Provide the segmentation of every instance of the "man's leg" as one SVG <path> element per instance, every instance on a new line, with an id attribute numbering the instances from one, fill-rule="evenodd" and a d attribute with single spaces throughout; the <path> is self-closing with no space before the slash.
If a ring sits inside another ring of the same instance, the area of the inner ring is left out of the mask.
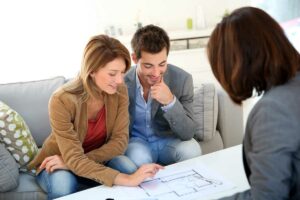
<path id="1" fill-rule="evenodd" d="M 137 170 L 137 166 L 126 156 L 123 155 L 119 156 L 118 156 L 107 162 L 106 165 L 107 166 L 111 168 L 115 169 L 121 172 L 122 173 L 128 174 L 132 174 Z"/>
<path id="2" fill-rule="evenodd" d="M 193 139 L 186 141 L 181 141 L 180 139 L 174 138 L 164 138 L 159 141 L 159 151 L 158 162 L 164 165 L 167 165 L 179 162 L 199 156 L 202 154 L 200 146 L 198 142 L 194 139 Z"/>
<path id="3" fill-rule="evenodd" d="M 138 168 L 142 165 L 144 164 L 156 162 L 156 160 L 152 154 L 152 151 L 150 146 L 149 143 L 139 138 L 135 137 L 134 138 L 130 138 L 127 150 L 126 150 L 125 154 L 129 159 L 133 161 Z"/>
<path id="4" fill-rule="evenodd" d="M 70 171 L 68 170 L 57 170 L 51 173 L 46 172 L 46 170 L 43 170 L 36 178 L 37 181 L 41 188 L 46 192 L 48 196 L 48 200 L 50 200 L 70 194 L 75 193 L 77 190 L 78 184 L 76 176 Z"/>

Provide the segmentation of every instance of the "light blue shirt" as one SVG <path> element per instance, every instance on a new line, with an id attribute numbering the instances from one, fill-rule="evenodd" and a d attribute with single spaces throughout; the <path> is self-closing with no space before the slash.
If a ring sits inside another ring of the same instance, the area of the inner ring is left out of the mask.
<path id="1" fill-rule="evenodd" d="M 137 84 L 136 91 L 135 113 L 135 118 L 133 123 L 132 132 L 132 136 L 141 138 L 146 141 L 151 142 L 157 141 L 161 137 L 156 136 L 153 129 L 152 125 L 151 114 L 151 104 L 153 99 L 151 97 L 150 92 L 148 95 L 147 100 L 146 102 L 143 96 L 143 88 L 139 80 L 137 73 L 136 74 L 136 86 Z M 173 100 L 170 104 L 162 107 L 162 109 L 165 113 L 169 109 L 175 104 L 176 100 L 175 96 Z"/>

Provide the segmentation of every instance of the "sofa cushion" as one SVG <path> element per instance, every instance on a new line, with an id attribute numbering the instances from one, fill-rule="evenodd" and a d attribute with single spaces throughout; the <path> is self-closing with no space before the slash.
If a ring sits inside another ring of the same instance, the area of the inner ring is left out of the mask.
<path id="1" fill-rule="evenodd" d="M 0 84 L 0 100 L 6 103 L 14 109 L 23 117 L 27 124 L 38 146 L 41 147 L 45 139 L 49 134 L 51 130 L 49 125 L 48 108 L 48 102 L 51 95 L 57 88 L 64 84 L 65 77 L 55 77 L 55 78 L 37 81 L 25 82 L 14 83 L 6 84 Z"/>
<path id="2" fill-rule="evenodd" d="M 11 155 L 6 149 L 4 145 L 5 144 L 0 143 L 0 191 L 1 193 L 4 192 L 11 190 L 17 187 L 18 185 L 18 181 L 19 175 L 18 166 L 14 159 Z"/>
<path id="3" fill-rule="evenodd" d="M 218 110 L 218 103 L 217 92 L 215 87 L 214 84 L 209 83 L 207 84 L 202 84 L 199 86 L 195 86 L 194 89 L 194 113 L 196 124 L 196 132 L 194 138 L 199 141 L 207 141 L 212 139 L 213 138 L 216 131 L 217 122 Z"/>
<path id="4" fill-rule="evenodd" d="M 47 200 L 47 195 L 36 182 L 35 177 L 29 175 L 24 173 L 20 172 L 19 177 L 19 183 L 18 187 L 14 189 L 4 193 L 0 193 L 0 200 L 4 199 L 15 200 Z"/>
<path id="5" fill-rule="evenodd" d="M 9 151 L 19 165 L 20 169 L 27 172 L 26 166 L 35 156 L 38 152 L 38 148 L 34 140 L 26 123 L 20 115 L 16 111 L 12 109 L 7 105 L 0 101 L 0 141 L 5 144 L 6 149 Z"/>

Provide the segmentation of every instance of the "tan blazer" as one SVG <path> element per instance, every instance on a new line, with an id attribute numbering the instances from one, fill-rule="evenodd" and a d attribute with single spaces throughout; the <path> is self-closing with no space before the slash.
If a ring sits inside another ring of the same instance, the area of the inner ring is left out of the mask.
<path id="1" fill-rule="evenodd" d="M 74 173 L 79 176 L 94 180 L 100 183 L 108 186 L 112 186 L 115 178 L 120 172 L 111 168 L 105 166 L 103 163 L 119 155 L 123 154 L 127 147 L 128 141 L 128 128 L 129 124 L 128 107 L 128 96 L 126 86 L 123 85 L 118 88 L 118 93 L 111 95 L 105 93 L 104 98 L 106 113 L 106 122 L 107 136 L 105 144 L 99 148 L 85 154 L 82 146 L 87 130 L 88 119 L 87 116 L 87 104 L 81 101 L 79 96 L 68 93 L 61 89 L 55 92 L 52 96 L 49 103 L 49 115 L 52 131 L 48 138 L 46 139 L 40 152 L 29 165 L 29 168 L 38 168 L 44 159 L 49 156 L 56 155 L 61 155 L 67 167 Z M 37 169 L 37 173 L 41 172 Z"/>

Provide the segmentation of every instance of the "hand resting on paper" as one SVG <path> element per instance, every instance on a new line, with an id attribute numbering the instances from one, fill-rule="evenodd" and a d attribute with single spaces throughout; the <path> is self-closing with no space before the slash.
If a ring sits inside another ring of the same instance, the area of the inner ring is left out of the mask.
<path id="1" fill-rule="evenodd" d="M 144 164 L 134 173 L 130 175 L 121 173 L 117 175 L 114 181 L 115 186 L 116 185 L 131 186 L 137 186 L 145 180 L 145 179 L 154 177 L 158 171 L 164 168 L 163 166 L 156 164 Z"/>

